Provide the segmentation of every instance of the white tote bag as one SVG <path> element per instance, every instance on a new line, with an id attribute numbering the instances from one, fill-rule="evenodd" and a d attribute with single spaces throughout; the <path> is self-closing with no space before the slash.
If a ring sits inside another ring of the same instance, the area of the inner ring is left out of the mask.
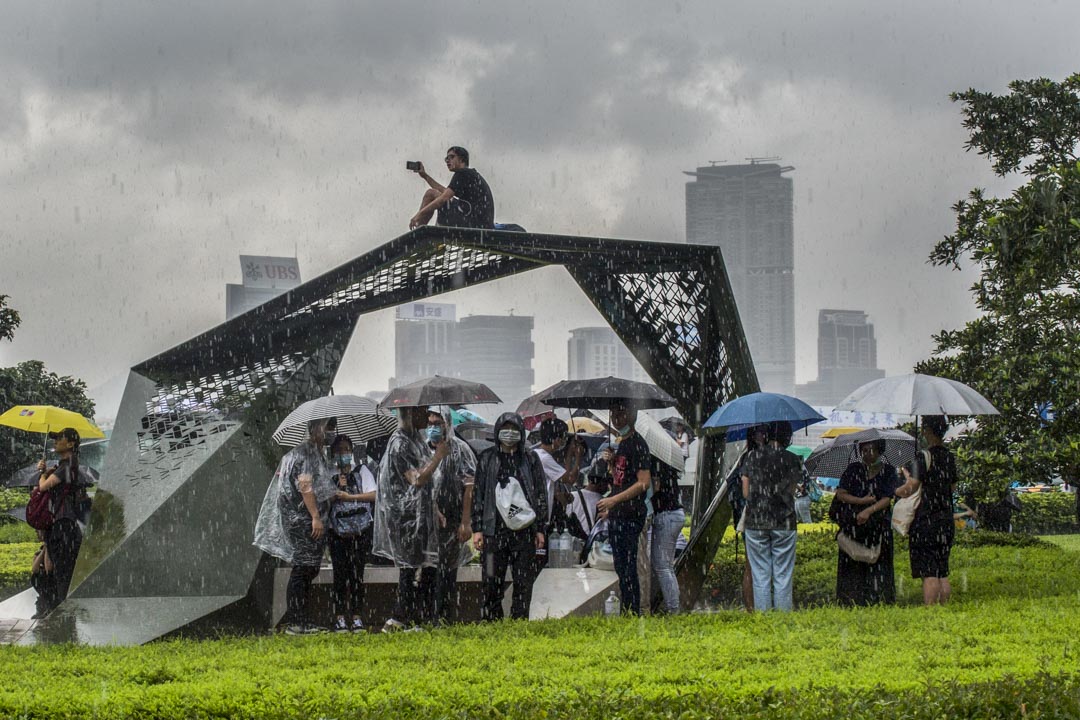
<path id="1" fill-rule="evenodd" d="M 495 492 L 496 507 L 508 528 L 514 532 L 526 528 L 535 521 L 536 515 L 516 477 L 510 476 L 505 486 L 496 483 Z"/>
<path id="2" fill-rule="evenodd" d="M 893 504 L 891 525 L 894 530 L 903 536 L 907 536 L 915 514 L 921 502 L 922 495 L 921 487 L 908 497 L 899 499 Z M 932 467 L 932 456 L 927 450 L 921 450 L 927 472 Z"/>

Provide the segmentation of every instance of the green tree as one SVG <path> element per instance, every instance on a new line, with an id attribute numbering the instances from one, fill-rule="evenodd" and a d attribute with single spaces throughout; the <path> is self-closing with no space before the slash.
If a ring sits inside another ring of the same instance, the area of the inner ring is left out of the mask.
<path id="1" fill-rule="evenodd" d="M 12 367 L 0 369 L 0 413 L 17 404 L 33 404 L 52 405 L 74 411 L 88 417 L 93 417 L 94 403 L 86 394 L 86 384 L 81 380 L 48 372 L 41 361 L 27 361 Z M 6 478 L 17 469 L 33 463 L 41 457 L 45 437 L 10 428 L 0 427 L 0 478 Z M 0 339 L 11 340 L 20 321 L 18 313 L 7 305 L 7 295 L 0 295 Z"/>
<path id="2" fill-rule="evenodd" d="M 21 322 L 20 317 L 17 311 L 10 307 L 8 301 L 10 296 L 4 295 L 0 295 L 0 340 L 13 340 L 15 330 Z"/>
<path id="3" fill-rule="evenodd" d="M 999 95 L 971 90 L 950 96 L 963 106 L 964 127 L 971 132 L 966 148 L 989 158 L 996 175 L 1024 180 L 1011 195 L 997 199 L 977 188 L 954 206 L 957 217 L 956 231 L 936 244 L 929 258 L 932 265 L 958 267 L 969 261 L 981 274 L 971 289 L 981 316 L 958 330 L 944 330 L 935 336 L 934 357 L 918 365 L 917 371 L 957 379 L 981 391 L 1001 412 L 1000 416 L 979 418 L 978 428 L 956 445 L 962 473 L 981 500 L 996 500 L 1012 481 L 1045 481 L 1057 475 L 1076 483 L 1080 475 L 1080 243 L 1080 164 L 1076 161 L 1080 135 L 1080 73 L 1059 82 L 1043 79 L 1011 82 L 1009 94 Z"/>

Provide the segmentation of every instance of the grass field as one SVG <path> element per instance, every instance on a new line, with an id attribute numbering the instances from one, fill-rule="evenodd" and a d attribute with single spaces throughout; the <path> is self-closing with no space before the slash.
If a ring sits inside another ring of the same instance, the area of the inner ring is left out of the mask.
<path id="1" fill-rule="evenodd" d="M 48 718 L 167 717 L 605 718 L 800 717 L 1080 717 L 1080 552 L 1032 539 L 981 535 L 958 545 L 954 552 L 955 603 L 930 610 L 917 605 L 853 610 L 822 606 L 784 615 L 750 615 L 734 610 L 671 618 L 615 619 L 594 618 L 462 627 L 417 634 L 386 636 L 260 637 L 197 642 L 177 640 L 136 648 L 88 648 L 84 647 L 0 648 L 0 715 Z M 800 538 L 800 549 L 807 565 L 829 548 L 820 532 Z M 908 579 L 903 602 L 912 603 L 919 586 Z M 1080 537 L 1064 540 L 1064 546 L 1075 548 Z M 833 580 L 818 571 L 822 584 Z"/>

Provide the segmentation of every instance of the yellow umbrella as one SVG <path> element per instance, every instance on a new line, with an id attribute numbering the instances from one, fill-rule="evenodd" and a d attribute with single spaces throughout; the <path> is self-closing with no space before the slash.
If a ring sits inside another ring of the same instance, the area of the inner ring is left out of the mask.
<path id="1" fill-rule="evenodd" d="M 843 435 L 862 431 L 868 429 L 865 427 L 858 427 L 851 426 L 847 427 L 840 427 L 832 428 L 822 433 L 821 438 L 834 438 Z"/>
<path id="2" fill-rule="evenodd" d="M 17 405 L 0 415 L 0 424 L 35 433 L 45 433 L 58 432 L 67 428 L 72 428 L 78 432 L 81 439 L 104 438 L 104 433 L 89 420 L 75 412 L 52 406 L 38 405 Z"/>
<path id="3" fill-rule="evenodd" d="M 572 417 L 566 421 L 569 427 L 570 432 L 574 432 L 583 431 L 589 433 L 595 433 L 606 432 L 607 428 L 599 422 L 593 419 L 585 417 Z"/>

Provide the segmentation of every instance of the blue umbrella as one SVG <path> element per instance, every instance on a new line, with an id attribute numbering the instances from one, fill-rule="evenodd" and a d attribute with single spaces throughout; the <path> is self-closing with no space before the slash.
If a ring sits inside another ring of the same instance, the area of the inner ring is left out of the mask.
<path id="1" fill-rule="evenodd" d="M 805 402 L 790 396 L 774 393 L 757 392 L 740 397 L 718 408 L 704 424 L 704 428 L 727 428 L 727 440 L 745 439 L 747 428 L 762 424 L 779 421 L 790 422 L 793 432 L 826 419 Z"/>

